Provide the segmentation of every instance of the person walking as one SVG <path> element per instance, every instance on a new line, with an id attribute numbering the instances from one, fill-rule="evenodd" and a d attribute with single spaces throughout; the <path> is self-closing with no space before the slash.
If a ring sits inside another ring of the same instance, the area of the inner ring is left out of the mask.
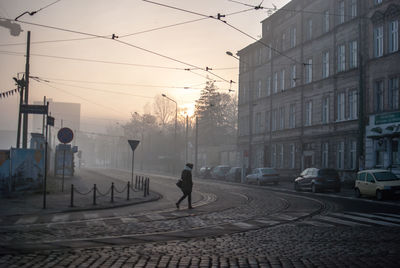
<path id="1" fill-rule="evenodd" d="M 191 195 L 193 184 L 192 178 L 192 174 L 193 164 L 191 163 L 187 163 L 184 168 L 181 175 L 181 179 L 182 183 L 180 187 L 183 193 L 183 196 L 177 201 L 176 206 L 179 210 L 179 206 L 182 201 L 187 197 L 188 199 L 188 209 L 193 209 L 191 202 Z"/>

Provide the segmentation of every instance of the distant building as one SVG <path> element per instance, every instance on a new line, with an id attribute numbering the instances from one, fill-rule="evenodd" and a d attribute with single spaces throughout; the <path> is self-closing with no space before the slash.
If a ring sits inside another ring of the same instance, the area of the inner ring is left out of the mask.
<path id="1" fill-rule="evenodd" d="M 48 99 L 49 105 L 49 114 L 55 118 L 55 124 L 54 128 L 57 132 L 61 127 L 67 127 L 71 128 L 74 132 L 80 130 L 80 125 L 81 117 L 80 119 L 81 109 L 81 103 L 75 103 L 55 102 L 51 99 Z M 39 115 L 33 115 L 33 119 L 32 132 L 41 132 L 43 124 L 43 116 Z M 34 102 L 35 105 L 43 105 L 43 102 Z"/>
<path id="2" fill-rule="evenodd" d="M 387 132 L 382 132 L 381 136 L 370 134 L 369 118 L 388 112 L 387 117 L 398 118 L 390 112 L 399 110 L 399 93 L 400 62 L 398 25 L 400 18 L 400 4 L 394 0 L 336 0 L 332 1 L 320 0 L 293 0 L 262 22 L 262 39 L 237 52 L 240 59 L 238 121 L 239 130 L 238 145 L 242 161 L 248 167 L 273 166 L 284 175 L 293 176 L 305 168 L 312 166 L 337 168 L 344 177 L 353 176 L 359 168 L 365 166 L 370 167 L 388 164 L 399 165 L 399 133 L 397 128 L 400 120 L 395 119 L 386 126 L 393 130 L 388 137 Z M 371 144 L 379 144 L 383 138 L 387 147 L 375 147 Z"/>

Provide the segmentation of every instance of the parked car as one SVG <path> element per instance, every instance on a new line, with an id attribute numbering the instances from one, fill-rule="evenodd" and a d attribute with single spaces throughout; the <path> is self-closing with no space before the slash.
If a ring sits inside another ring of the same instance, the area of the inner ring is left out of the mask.
<path id="1" fill-rule="evenodd" d="M 225 174 L 230 170 L 230 166 L 226 165 L 220 165 L 213 168 L 210 173 L 211 177 L 211 178 L 216 179 L 223 179 L 225 178 Z"/>
<path id="2" fill-rule="evenodd" d="M 210 173 L 212 169 L 212 167 L 204 166 L 199 169 L 199 178 L 204 179 L 210 178 L 211 177 Z"/>
<path id="3" fill-rule="evenodd" d="M 341 192 L 341 183 L 340 178 L 338 173 L 335 169 L 327 168 L 307 168 L 295 179 L 294 184 L 295 191 L 299 191 L 304 189 L 308 189 L 315 193 L 316 192 L 329 189 L 337 192 Z"/>
<path id="4" fill-rule="evenodd" d="M 275 169 L 267 167 L 262 167 L 264 168 L 257 168 L 253 169 L 252 173 L 246 176 L 246 182 L 249 183 L 254 183 L 258 185 L 263 185 L 267 183 L 271 183 L 275 184 L 275 185 L 279 183 L 279 175 Z"/>
<path id="5" fill-rule="evenodd" d="M 379 201 L 386 197 L 396 195 L 400 195 L 400 179 L 393 173 L 389 171 L 385 170 L 365 170 L 357 172 L 357 177 L 355 183 L 355 187 L 354 189 L 356 198 L 363 195 L 376 197 Z"/>
<path id="6" fill-rule="evenodd" d="M 241 180 L 242 168 L 240 167 L 233 167 L 226 173 L 225 178 L 226 180 L 236 182 L 240 182 Z"/>

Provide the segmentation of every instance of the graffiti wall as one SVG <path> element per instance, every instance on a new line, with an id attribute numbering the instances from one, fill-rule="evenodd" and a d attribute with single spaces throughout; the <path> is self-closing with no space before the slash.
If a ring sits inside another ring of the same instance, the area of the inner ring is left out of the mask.
<path id="1" fill-rule="evenodd" d="M 4 160 L 0 160 L 1 165 L 0 166 L 0 186 L 3 186 L 3 191 L 7 189 L 12 191 L 16 190 L 27 189 L 37 187 L 42 181 L 44 177 L 45 165 L 44 152 L 43 150 L 29 149 L 16 149 L 12 148 L 9 152 L 9 159 Z M 7 151 L 0 151 L 0 158 L 4 159 Z"/>

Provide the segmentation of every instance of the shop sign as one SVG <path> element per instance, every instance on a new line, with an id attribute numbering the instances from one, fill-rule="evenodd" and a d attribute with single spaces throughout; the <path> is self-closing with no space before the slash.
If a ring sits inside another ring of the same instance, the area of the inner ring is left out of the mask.
<path id="1" fill-rule="evenodd" d="M 392 123 L 400 122 L 400 112 L 393 112 L 395 113 L 391 113 L 376 115 L 375 118 L 375 125 L 385 124 Z"/>

